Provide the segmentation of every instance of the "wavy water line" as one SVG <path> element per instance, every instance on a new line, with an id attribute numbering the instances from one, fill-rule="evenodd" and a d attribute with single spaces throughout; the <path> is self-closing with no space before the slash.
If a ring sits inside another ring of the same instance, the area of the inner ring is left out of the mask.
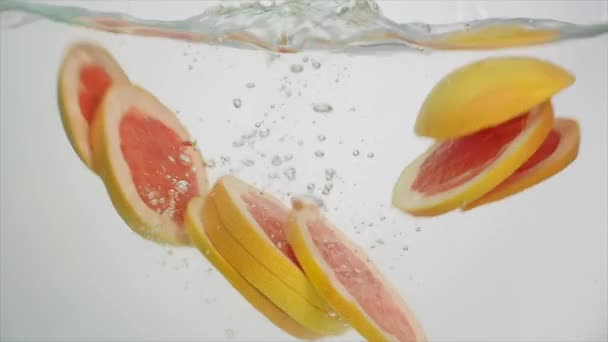
<path id="1" fill-rule="evenodd" d="M 30 23 L 35 16 L 58 22 L 109 32 L 141 36 L 159 37 L 218 45 L 226 45 L 244 48 L 258 48 L 280 52 L 296 52 L 304 50 L 364 50 L 374 47 L 404 48 L 410 50 L 474 50 L 519 47 L 595 37 L 608 32 L 608 22 L 584 25 L 546 19 L 517 18 L 513 19 L 493 18 L 451 24 L 431 25 L 417 22 L 397 23 L 382 15 L 380 8 L 373 0 L 289 0 L 265 4 L 257 2 L 230 7 L 218 6 L 197 15 L 180 20 L 167 21 L 142 19 L 118 12 L 100 12 L 77 7 L 50 5 L 25 1 L 5 0 L 0 3 L 0 12 L 19 12 L 26 15 L 3 28 L 15 28 Z"/>

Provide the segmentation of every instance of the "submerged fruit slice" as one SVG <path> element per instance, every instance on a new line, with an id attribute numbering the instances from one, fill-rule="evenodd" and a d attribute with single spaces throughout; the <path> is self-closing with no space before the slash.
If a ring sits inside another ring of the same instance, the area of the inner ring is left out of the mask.
<path id="1" fill-rule="evenodd" d="M 462 67 L 448 74 L 433 88 L 421 107 L 415 126 L 415 131 L 418 135 L 431 137 L 439 140 L 452 139 L 472 134 L 481 130 L 498 125 L 516 117 L 533 107 L 548 100 L 554 95 L 574 82 L 574 76 L 560 67 L 548 62 L 534 58 L 522 57 L 497 57 L 482 60 Z"/>
<path id="2" fill-rule="evenodd" d="M 109 86 L 114 83 L 129 83 L 128 78 L 114 58 L 104 48 L 92 43 L 79 43 L 70 47 L 66 53 L 60 71 L 58 83 L 58 97 L 62 121 L 67 136 L 73 148 L 82 161 L 90 168 L 92 167 L 92 159 L 89 141 L 89 129 L 98 108 Z"/>
<path id="3" fill-rule="evenodd" d="M 183 226 L 184 214 L 188 201 L 193 197 L 206 195 L 209 188 L 205 166 L 201 156 L 188 133 L 172 112 L 144 89 L 128 84 L 112 85 L 107 92 L 91 128 L 91 143 L 94 159 L 94 167 L 102 178 L 110 195 L 113 204 L 121 216 L 132 229 L 146 238 L 159 242 L 178 245 L 189 244 L 188 234 Z"/>
<path id="4" fill-rule="evenodd" d="M 222 256 L 209 239 L 204 227 L 223 225 L 218 219 L 213 202 L 202 197 L 197 197 L 190 200 L 186 210 L 185 223 L 189 234 L 193 242 L 214 267 L 216 267 L 237 291 L 262 314 L 266 317 L 275 325 L 287 333 L 297 338 L 306 339 L 314 339 L 322 336 L 311 331 L 298 323 L 275 305 L 236 271 Z"/>
<path id="5" fill-rule="evenodd" d="M 210 240 L 227 262 L 245 279 L 284 312 L 304 327 L 320 335 L 338 335 L 348 330 L 348 326 L 335 314 L 313 304 L 305 297 L 283 282 L 281 276 L 268 269 L 249 253 L 244 246 L 232 236 L 218 214 L 219 208 L 213 200 L 208 200 L 208 206 L 205 212 L 205 230 Z M 209 198 L 213 198 L 215 194 L 212 192 Z M 311 286 L 311 291 L 315 290 Z"/>
<path id="6" fill-rule="evenodd" d="M 222 221 L 230 235 L 244 247 L 249 254 L 280 279 L 287 286 L 291 288 L 308 302 L 323 310 L 332 310 L 314 289 L 306 277 L 284 235 L 289 212 L 289 208 L 273 196 L 258 189 L 232 176 L 224 176 L 217 181 L 212 192 L 212 198 L 215 202 Z"/>
<path id="7" fill-rule="evenodd" d="M 441 214 L 457 208 L 480 197 L 498 185 L 525 163 L 542 144 L 552 127 L 553 113 L 550 102 L 545 102 L 526 113 L 497 126 L 460 138 L 438 142 L 404 169 L 396 183 L 393 190 L 393 205 L 398 208 L 413 215 L 428 216 Z"/>
<path id="8" fill-rule="evenodd" d="M 557 118 L 554 123 L 553 128 L 539 149 L 514 173 L 495 188 L 480 198 L 464 206 L 463 210 L 469 210 L 481 205 L 497 201 L 511 195 L 515 194 L 543 181 L 559 172 L 565 168 L 577 158 L 580 141 L 580 129 L 578 123 L 574 120 L 562 118 Z"/>
<path id="9" fill-rule="evenodd" d="M 426 341 L 425 335 L 411 310 L 397 292 L 390 285 L 360 248 L 356 246 L 341 232 L 322 216 L 316 205 L 295 200 L 293 205 L 294 209 L 290 215 L 287 236 L 306 274 L 317 289 L 345 320 L 365 338 L 370 341 Z"/>

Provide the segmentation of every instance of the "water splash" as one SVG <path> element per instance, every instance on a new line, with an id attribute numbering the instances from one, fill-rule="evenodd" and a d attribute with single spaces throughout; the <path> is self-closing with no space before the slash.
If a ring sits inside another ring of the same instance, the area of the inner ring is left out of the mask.
<path id="1" fill-rule="evenodd" d="M 304 50 L 348 50 L 352 52 L 364 50 L 368 47 L 390 47 L 414 50 L 441 50 L 494 49 L 542 44 L 573 39 L 588 38 L 608 33 L 608 22 L 584 25 L 558 21 L 521 18 L 510 19 L 492 18 L 459 23 L 435 25 L 414 22 L 406 23 L 395 22 L 384 16 L 379 7 L 373 0 L 292 0 L 274 1 L 269 4 L 259 2 L 245 3 L 235 6 L 217 6 L 197 15 L 181 20 L 166 21 L 141 19 L 121 13 L 92 11 L 77 7 L 50 5 L 18 0 L 2 0 L 0 4 L 0 12 L 16 12 L 28 14 L 17 20 L 2 20 L 11 23 L 3 28 L 13 28 L 28 24 L 34 16 L 69 24 L 110 32 L 142 36 L 162 37 L 172 39 L 248 48 L 252 47 L 281 52 L 296 52 Z"/>

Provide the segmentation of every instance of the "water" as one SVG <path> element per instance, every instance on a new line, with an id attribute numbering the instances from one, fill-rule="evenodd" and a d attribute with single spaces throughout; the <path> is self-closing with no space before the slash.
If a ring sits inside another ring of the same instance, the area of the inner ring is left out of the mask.
<path id="1" fill-rule="evenodd" d="M 606 263 L 607 149 L 608 43 L 606 39 L 603 3 L 484 3 L 469 1 L 425 2 L 391 1 L 375 3 L 364 1 L 280 2 L 226 9 L 235 2 L 222 2 L 224 9 L 211 8 L 220 2 L 159 2 L 155 7 L 143 2 L 73 2 L 69 11 L 59 6 L 68 2 L 46 2 L 53 6 L 3 1 L 0 7 L 22 9 L 0 14 L 0 146 L 1 152 L 0 297 L 0 340 L 231 340 L 286 341 L 293 340 L 266 320 L 234 291 L 220 273 L 193 248 L 172 248 L 170 252 L 131 233 L 115 211 L 99 178 L 81 165 L 68 143 L 58 115 L 55 86 L 60 56 L 69 44 L 82 38 L 98 41 L 116 57 L 131 79 L 147 89 L 174 111 L 191 134 L 207 163 L 210 181 L 231 173 L 288 202 L 306 196 L 322 204 L 326 215 L 364 250 L 416 310 L 432 341 L 508 340 L 605 340 Z M 414 135 L 413 126 L 422 100 L 438 80 L 454 68 L 483 57 L 508 54 L 529 55 L 548 59 L 574 72 L 577 82 L 554 98 L 555 115 L 578 118 L 584 133 L 580 154 L 574 164 L 559 175 L 507 201 L 466 213 L 456 212 L 433 218 L 414 218 L 390 207 L 392 185 L 404 166 L 430 146 L 431 140 Z M 327 341 L 362 341 L 353 331 Z M 507 40 L 504 24 L 517 24 L 529 31 L 513 32 Z M 174 195 L 193 185 L 176 180 Z M 471 36 L 484 28 L 487 36 L 471 44 Z M 189 166 L 193 161 L 178 155 L 174 162 Z M 118 18 L 130 26 L 116 27 Z"/>
<path id="2" fill-rule="evenodd" d="M 294 52 L 312 49 L 322 49 L 341 50 L 349 48 L 374 48 L 389 46 L 416 50 L 435 49 L 482 49 L 530 45 L 590 37 L 608 32 L 608 26 L 606 22 L 583 25 L 547 19 L 542 20 L 529 18 L 491 18 L 465 22 L 435 25 L 417 22 L 403 23 L 393 21 L 382 13 L 380 6 L 372 0 L 298 0 L 245 2 L 238 6 L 214 6 L 201 13 L 196 13 L 184 19 L 168 21 L 148 20 L 121 13 L 91 11 L 84 8 L 42 4 L 15 0 L 4 0 L 0 5 L 0 11 L 17 11 L 28 15 L 10 19 L 4 26 L 15 27 L 28 24 L 35 20 L 31 15 L 40 16 L 52 20 L 110 32 L 185 40 L 210 44 L 260 48 L 282 52 Z M 320 63 L 312 61 L 314 69 L 320 67 Z"/>

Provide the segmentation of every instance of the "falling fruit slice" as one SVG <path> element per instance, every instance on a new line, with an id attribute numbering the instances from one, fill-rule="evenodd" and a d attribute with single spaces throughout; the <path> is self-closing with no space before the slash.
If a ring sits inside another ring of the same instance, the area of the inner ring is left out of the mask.
<path id="1" fill-rule="evenodd" d="M 545 102 L 529 111 L 497 126 L 483 130 L 464 137 L 437 142 L 427 151 L 407 166 L 401 174 L 393 189 L 393 206 L 416 216 L 430 216 L 445 213 L 477 199 L 497 186 L 526 162 L 541 145 L 551 130 L 553 118 L 552 106 L 550 102 Z"/>
<path id="2" fill-rule="evenodd" d="M 543 181 L 559 172 L 565 168 L 577 158 L 580 141 L 580 129 L 578 123 L 574 120 L 563 118 L 557 118 L 554 122 L 553 128 L 539 149 L 514 173 L 495 188 L 480 198 L 464 206 L 463 210 L 469 210 L 481 205 L 497 201 L 509 196 L 515 194 Z"/>
<path id="3" fill-rule="evenodd" d="M 73 45 L 67 50 L 60 70 L 58 82 L 58 98 L 61 114 L 62 123 L 70 143 L 81 160 L 90 168 L 92 167 L 92 159 L 89 141 L 89 128 L 106 91 L 111 84 L 118 83 L 129 83 L 128 78 L 114 58 L 103 48 L 93 43 L 82 42 Z"/>
<path id="4" fill-rule="evenodd" d="M 362 250 L 351 242 L 348 237 L 323 217 L 315 204 L 294 199 L 293 208 L 289 218 L 287 234 L 288 239 L 308 277 L 317 289 L 344 319 L 366 339 L 370 341 L 426 341 L 425 335 L 411 310 L 395 289 L 393 289 Z"/>
<path id="5" fill-rule="evenodd" d="M 131 229 L 148 239 L 163 243 L 178 245 L 190 244 L 187 232 L 183 226 L 184 214 L 188 201 L 193 197 L 206 195 L 209 188 L 205 166 L 201 156 L 188 133 L 173 113 L 152 95 L 142 88 L 129 84 L 111 85 L 107 92 L 91 127 L 91 143 L 94 160 L 94 168 L 102 178 L 115 208 Z"/>
<path id="6" fill-rule="evenodd" d="M 536 106 L 547 101 L 557 93 L 572 84 L 575 79 L 572 74 L 558 66 L 543 60 L 527 57 L 496 57 L 485 59 L 463 66 L 445 76 L 431 91 L 422 105 L 415 126 L 415 132 L 419 135 L 441 140 L 458 138 L 475 133 L 484 129 L 494 127 L 514 118 Z"/>
<path id="7" fill-rule="evenodd" d="M 306 339 L 315 339 L 321 337 L 321 335 L 314 333 L 298 323 L 275 305 L 236 271 L 222 256 L 209 239 L 204 227 L 223 225 L 218 219 L 213 202 L 202 197 L 196 197 L 191 199 L 187 207 L 185 218 L 185 225 L 192 240 L 199 250 L 215 268 L 219 270 L 223 275 L 238 292 L 261 313 L 266 317 L 275 325 L 287 333 L 297 338 Z"/>
<path id="8" fill-rule="evenodd" d="M 233 176 L 228 175 L 219 179 L 214 186 L 212 198 L 215 202 L 221 219 L 230 235 L 267 269 L 278 277 L 284 283 L 309 302 L 319 308 L 327 311 L 331 310 L 327 304 L 316 292 L 304 274 L 284 234 L 289 212 L 289 208 L 270 194 L 263 192 L 255 187 L 244 182 Z"/>
<path id="9" fill-rule="evenodd" d="M 262 264 L 247 251 L 244 246 L 232 236 L 218 214 L 219 208 L 213 200 L 208 200 L 209 209 L 205 211 L 205 230 L 211 242 L 228 263 L 245 279 L 284 312 L 304 327 L 320 335 L 338 335 L 348 330 L 348 326 L 337 315 L 311 303 L 308 299 L 283 282 L 281 276 L 276 274 Z M 310 286 L 312 292 L 307 297 L 317 296 L 316 291 Z M 209 199 L 213 198 L 215 194 L 212 190 Z"/>

